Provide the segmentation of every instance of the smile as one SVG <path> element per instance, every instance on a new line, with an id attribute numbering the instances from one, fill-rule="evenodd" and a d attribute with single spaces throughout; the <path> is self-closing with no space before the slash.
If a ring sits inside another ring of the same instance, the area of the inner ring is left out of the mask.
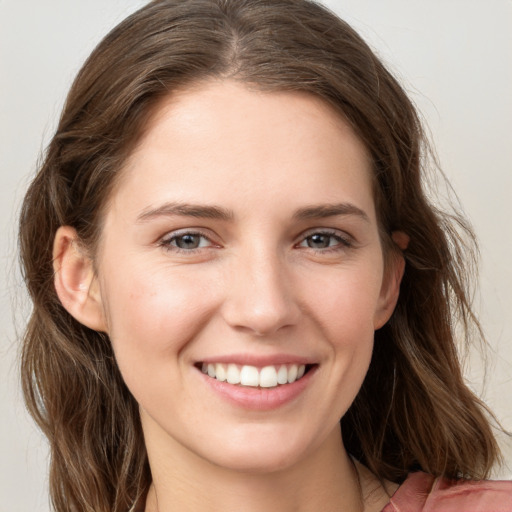
<path id="1" fill-rule="evenodd" d="M 293 383 L 302 378 L 307 371 L 309 365 L 299 364 L 292 364 L 270 365 L 259 368 L 255 366 L 247 365 L 239 365 L 232 363 L 228 364 L 220 363 L 202 363 L 200 366 L 202 372 L 212 378 L 222 382 L 226 382 L 230 384 L 248 387 L 270 388 Z"/>

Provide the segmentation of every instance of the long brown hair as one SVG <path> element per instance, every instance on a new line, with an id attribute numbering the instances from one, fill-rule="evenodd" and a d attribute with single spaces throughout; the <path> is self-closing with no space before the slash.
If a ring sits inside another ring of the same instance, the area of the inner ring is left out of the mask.
<path id="1" fill-rule="evenodd" d="M 401 229 L 411 238 L 405 254 L 406 269 L 396 310 L 388 323 L 376 333 L 374 355 L 361 391 L 341 422 L 345 447 L 380 477 L 399 481 L 415 468 L 437 475 L 479 478 L 487 475 L 499 452 L 482 404 L 463 383 L 454 331 L 458 321 L 466 338 L 480 333 L 471 309 L 467 285 L 473 276 L 465 262 L 474 241 L 471 231 L 461 217 L 444 214 L 427 202 L 424 186 L 424 170 L 427 154 L 424 134 L 415 109 L 398 83 L 354 30 L 324 7 L 306 0 L 162 0 L 152 2 L 125 20 L 101 42 L 80 71 L 70 91 L 61 119 L 38 173 L 27 192 L 21 213 L 19 238 L 24 276 L 34 305 L 23 343 L 22 382 L 28 408 L 49 440 L 51 449 L 50 488 L 56 511 L 125 512 L 151 481 L 136 402 L 122 381 L 108 337 L 77 323 L 61 305 L 53 286 L 52 243 L 58 226 L 72 225 L 92 255 L 101 230 L 103 213 L 119 172 L 159 99 L 177 89 L 211 77 L 229 78 L 266 91 L 304 91 L 318 96 L 338 111 L 351 124 L 372 155 L 377 209 L 384 247 L 391 250 L 390 232 Z"/>

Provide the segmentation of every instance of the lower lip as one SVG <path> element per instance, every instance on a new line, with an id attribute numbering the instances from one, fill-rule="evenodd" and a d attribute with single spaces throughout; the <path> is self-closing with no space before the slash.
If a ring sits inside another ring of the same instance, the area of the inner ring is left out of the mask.
<path id="1" fill-rule="evenodd" d="M 222 382 L 203 373 L 199 370 L 200 374 L 206 383 L 214 392 L 218 394 L 224 399 L 244 409 L 260 411 L 267 411 L 276 409 L 296 399 L 306 388 L 310 382 L 313 375 L 316 372 L 317 366 L 313 366 L 302 378 L 292 383 L 269 388 L 249 387 L 230 384 L 226 382 Z"/>

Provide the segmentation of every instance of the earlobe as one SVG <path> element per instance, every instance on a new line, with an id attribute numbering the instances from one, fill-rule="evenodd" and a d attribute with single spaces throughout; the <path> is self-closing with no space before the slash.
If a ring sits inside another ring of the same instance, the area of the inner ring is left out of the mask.
<path id="1" fill-rule="evenodd" d="M 375 331 L 385 325 L 391 316 L 396 306 L 399 296 L 400 290 L 400 286 L 405 270 L 405 260 L 402 251 L 406 249 L 409 241 L 409 236 L 402 232 L 394 232 L 391 237 L 395 243 L 401 250 L 394 252 L 390 257 L 391 261 L 382 285 L 381 294 L 379 300 L 379 304 L 375 315 L 374 324 Z"/>
<path id="2" fill-rule="evenodd" d="M 99 331 L 106 332 L 106 326 L 98 281 L 95 274 L 92 261 L 80 246 L 78 236 L 75 229 L 69 226 L 61 226 L 57 231 L 54 241 L 53 250 L 54 283 L 57 294 L 64 308 L 78 321 L 89 328 Z"/>

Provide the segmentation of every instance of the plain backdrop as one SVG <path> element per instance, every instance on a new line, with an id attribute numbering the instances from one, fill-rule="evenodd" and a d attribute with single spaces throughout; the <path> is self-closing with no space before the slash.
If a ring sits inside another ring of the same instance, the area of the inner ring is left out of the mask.
<path id="1" fill-rule="evenodd" d="M 470 384 L 494 410 L 505 427 L 512 430 L 512 176 L 512 2 L 507 0 L 331 0 L 325 2 L 356 28 L 397 75 L 426 119 L 443 168 L 453 185 L 478 235 L 481 246 L 480 294 L 476 298 L 477 308 L 491 345 L 486 372 L 479 352 L 470 359 L 467 374 Z M 18 343 L 15 325 L 22 326 L 29 309 L 17 267 L 16 254 L 16 220 L 23 192 L 35 170 L 38 156 L 51 137 L 68 88 L 79 67 L 102 36 L 129 13 L 145 3 L 139 0 L 0 0 L 0 249 L 2 286 L 0 296 L 0 512 L 48 511 L 47 484 L 47 452 L 45 441 L 24 410 L 18 379 L 17 360 Z M 503 440 L 508 467 L 504 467 L 496 476 L 512 478 L 512 446 Z"/>

